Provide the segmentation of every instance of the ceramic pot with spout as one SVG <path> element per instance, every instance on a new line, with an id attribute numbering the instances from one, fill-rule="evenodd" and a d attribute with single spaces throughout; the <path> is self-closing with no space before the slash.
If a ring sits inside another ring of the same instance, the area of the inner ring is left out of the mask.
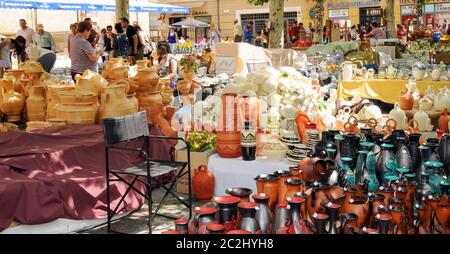
<path id="1" fill-rule="evenodd" d="M 18 93 L 14 90 L 14 84 L 13 80 L 3 79 L 2 82 L 2 87 L 0 87 L 1 91 L 0 92 L 3 96 L 3 100 L 1 102 L 0 107 L 3 113 L 7 115 L 7 122 L 15 122 L 20 121 L 22 112 L 24 108 L 25 104 L 25 98 L 22 94 Z"/>
<path id="2" fill-rule="evenodd" d="M 402 110 L 410 110 L 413 108 L 414 100 L 413 96 L 410 89 L 408 85 L 407 85 L 403 91 L 401 93 L 399 100 L 399 105 Z"/>
<path id="3" fill-rule="evenodd" d="M 101 101 L 100 106 L 98 111 L 99 115 L 99 119 L 102 119 L 116 117 L 130 115 L 137 112 L 135 104 L 129 100 L 127 98 L 125 90 L 127 86 L 122 84 L 118 85 L 109 86 L 105 88 L 105 92 L 101 96 Z"/>
<path id="4" fill-rule="evenodd" d="M 193 191 L 198 201 L 203 202 L 207 202 L 211 201 L 212 198 L 214 193 L 215 179 L 213 174 L 209 171 L 206 165 L 200 165 L 199 167 L 195 169 L 194 175 L 192 179 L 192 185 Z"/>
<path id="5" fill-rule="evenodd" d="M 423 63 L 419 62 L 418 62 L 414 64 L 412 68 L 412 75 L 414 79 L 418 81 L 422 80 L 425 75 L 426 71 L 426 67 Z"/>
<path id="6" fill-rule="evenodd" d="M 46 117 L 46 107 L 45 90 L 44 92 L 45 87 L 43 86 L 30 86 L 26 88 L 28 89 L 28 94 L 29 95 L 26 101 L 26 104 L 28 121 L 45 121 Z"/>

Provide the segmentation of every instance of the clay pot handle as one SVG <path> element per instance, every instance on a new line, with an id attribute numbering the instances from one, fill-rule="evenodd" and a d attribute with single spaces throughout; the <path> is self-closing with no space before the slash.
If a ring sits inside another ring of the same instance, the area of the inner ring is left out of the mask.
<path id="1" fill-rule="evenodd" d="M 198 170 L 200 172 L 207 172 L 208 170 L 207 166 L 205 165 L 201 165 L 195 170 Z"/>
<path id="2" fill-rule="evenodd" d="M 411 119 L 408 123 L 408 127 L 410 128 L 408 128 L 411 133 L 414 133 L 418 131 L 419 129 L 419 124 L 417 120 L 413 119 Z"/>
<path id="3" fill-rule="evenodd" d="M 396 120 L 390 118 L 390 120 L 389 118 L 386 122 L 386 126 L 389 128 L 391 129 L 389 130 L 395 130 L 397 126 L 397 124 Z"/>
<path id="4" fill-rule="evenodd" d="M 358 122 L 358 118 L 354 116 L 350 116 L 348 120 L 348 123 L 349 121 L 352 125 L 356 125 L 357 127 Z"/>
<path id="5" fill-rule="evenodd" d="M 366 126 L 371 128 L 372 130 L 372 132 L 375 132 L 376 131 L 376 127 L 378 123 L 376 119 L 374 118 L 370 118 L 367 123 Z"/>

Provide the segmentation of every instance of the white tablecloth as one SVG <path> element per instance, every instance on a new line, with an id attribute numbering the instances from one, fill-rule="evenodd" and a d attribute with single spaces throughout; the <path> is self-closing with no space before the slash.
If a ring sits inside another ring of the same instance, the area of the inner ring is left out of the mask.
<path id="1" fill-rule="evenodd" d="M 241 157 L 229 159 L 220 157 L 218 154 L 213 154 L 208 161 L 208 169 L 215 175 L 215 196 L 219 196 L 226 195 L 225 190 L 232 187 L 243 187 L 252 189 L 254 194 L 256 191 L 256 184 L 254 180 L 255 177 L 260 174 L 267 174 L 272 173 L 277 170 L 288 170 L 289 166 L 293 166 L 294 164 L 285 159 L 281 161 L 273 161 L 259 156 L 255 161 L 243 161 Z"/>

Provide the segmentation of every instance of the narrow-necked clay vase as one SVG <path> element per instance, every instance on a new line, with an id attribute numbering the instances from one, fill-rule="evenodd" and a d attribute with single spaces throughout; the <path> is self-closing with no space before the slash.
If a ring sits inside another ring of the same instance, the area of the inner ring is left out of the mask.
<path id="1" fill-rule="evenodd" d="M 408 85 L 407 84 L 405 88 L 401 93 L 401 95 L 399 99 L 399 105 L 402 110 L 410 110 L 413 108 L 414 100 Z"/>
<path id="2" fill-rule="evenodd" d="M 14 90 L 14 84 L 13 80 L 2 79 L 2 91 L 0 91 L 3 95 L 3 100 L 0 105 L 1 110 L 7 115 L 7 122 L 13 122 L 20 121 L 22 112 L 24 108 L 25 104 L 25 98 L 22 94 L 18 93 Z"/>
<path id="3" fill-rule="evenodd" d="M 107 118 L 130 115 L 137 112 L 136 110 L 136 106 L 134 103 L 127 99 L 125 91 L 126 85 L 111 85 L 105 88 L 105 92 L 101 96 L 101 103 L 98 111 L 99 115 L 99 119 L 103 119 Z"/>
<path id="4" fill-rule="evenodd" d="M 439 130 L 443 130 L 445 132 L 449 132 L 448 126 L 449 124 L 448 109 L 446 108 L 442 111 L 438 120 L 438 126 Z"/>
<path id="5" fill-rule="evenodd" d="M 45 121 L 46 117 L 46 105 L 45 93 L 44 91 L 45 87 L 43 86 L 29 86 L 28 88 L 27 86 L 28 93 L 28 97 L 26 101 L 26 105 L 28 121 Z"/>
<path id="6" fill-rule="evenodd" d="M 193 191 L 198 201 L 203 202 L 207 202 L 211 201 L 212 198 L 214 193 L 215 179 L 213 174 L 209 171 L 206 165 L 200 165 L 199 167 L 195 169 L 195 171 L 194 175 L 192 179 L 192 183 Z"/>

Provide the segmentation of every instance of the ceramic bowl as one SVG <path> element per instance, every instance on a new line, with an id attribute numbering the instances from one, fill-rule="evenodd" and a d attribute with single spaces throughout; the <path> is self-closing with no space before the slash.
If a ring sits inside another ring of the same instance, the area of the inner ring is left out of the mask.
<path id="1" fill-rule="evenodd" d="M 262 155 L 274 161 L 281 161 L 284 157 L 288 151 L 288 147 L 285 145 L 279 142 L 268 142 L 263 145 L 262 151 Z"/>

